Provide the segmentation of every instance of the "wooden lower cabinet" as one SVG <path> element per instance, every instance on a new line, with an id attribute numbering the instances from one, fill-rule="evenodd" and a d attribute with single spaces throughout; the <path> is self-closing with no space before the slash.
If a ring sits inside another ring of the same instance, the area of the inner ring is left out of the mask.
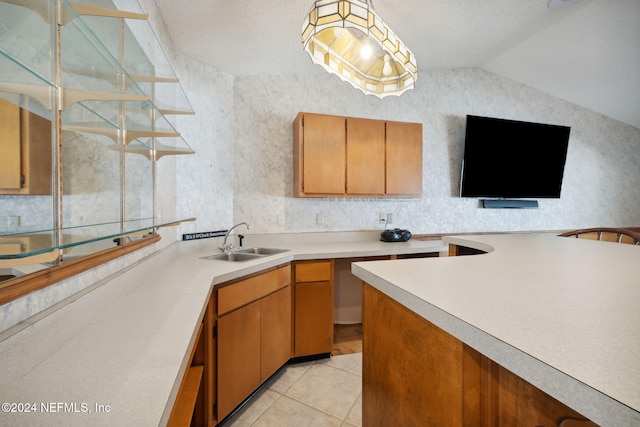
<path id="1" fill-rule="evenodd" d="M 211 332 L 210 326 L 212 310 L 209 303 L 202 323 L 199 327 L 195 343 L 190 355 L 190 363 L 185 372 L 168 421 L 166 425 L 179 427 L 187 425 L 200 426 L 207 425 L 207 420 L 211 415 L 207 408 L 206 402 L 208 397 L 207 386 L 210 382 L 207 377 L 211 370 L 206 362 L 209 355 L 207 348 L 211 344 L 206 331 Z"/>
<path id="2" fill-rule="evenodd" d="M 334 284 L 333 276 L 334 260 L 324 260 L 322 261 L 301 261 L 294 263 L 294 304 L 295 308 L 294 315 L 294 357 L 300 357 L 330 353 L 333 349 L 333 336 Z"/>
<path id="3" fill-rule="evenodd" d="M 216 418 L 219 423 L 228 415 L 254 391 L 291 358 L 292 351 L 291 336 L 292 325 L 291 314 L 291 267 L 287 265 L 218 288 L 213 292 L 217 294 L 218 303 L 217 332 L 217 348 Z"/>
<path id="4" fill-rule="evenodd" d="M 264 298 L 260 301 L 261 305 L 261 321 L 260 325 L 261 331 L 261 344 L 260 373 L 261 382 L 265 381 L 288 361 L 292 355 L 292 305 L 291 287 L 286 287 Z"/>
<path id="5" fill-rule="evenodd" d="M 467 426 L 471 427 L 558 426 L 570 419 L 575 426 L 587 427 L 595 425 L 575 411 L 553 398 L 367 284 L 364 284 L 363 332 L 363 425 L 368 427 L 393 425 L 412 426 Z"/>
<path id="6" fill-rule="evenodd" d="M 228 414 L 260 385 L 260 330 L 260 302 L 256 301 L 218 319 L 218 397 L 217 408 L 219 421 Z"/>

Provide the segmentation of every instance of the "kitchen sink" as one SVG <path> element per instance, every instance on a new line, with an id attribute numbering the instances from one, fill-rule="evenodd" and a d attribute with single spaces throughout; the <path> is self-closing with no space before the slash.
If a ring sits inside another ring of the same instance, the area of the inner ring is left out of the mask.
<path id="1" fill-rule="evenodd" d="M 249 261 L 255 259 L 263 257 L 257 254 L 241 253 L 235 252 L 230 253 L 221 253 L 203 257 L 200 259 L 213 260 L 217 260 L 235 262 Z"/>
<path id="2" fill-rule="evenodd" d="M 231 262 L 240 262 L 263 258 L 267 256 L 276 254 L 288 251 L 288 249 L 267 248 L 261 247 L 255 247 L 253 248 L 249 248 L 227 253 L 222 253 L 201 257 L 201 259 L 212 260 L 217 260 Z"/>
<path id="3" fill-rule="evenodd" d="M 262 255 L 271 255 L 280 253 L 288 251 L 288 249 L 269 248 L 263 247 L 252 247 L 254 248 L 242 249 L 237 251 L 237 253 L 251 254 Z"/>

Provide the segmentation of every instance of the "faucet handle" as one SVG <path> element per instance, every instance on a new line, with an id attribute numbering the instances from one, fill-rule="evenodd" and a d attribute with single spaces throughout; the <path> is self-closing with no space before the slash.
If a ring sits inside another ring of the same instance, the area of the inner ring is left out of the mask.
<path id="1" fill-rule="evenodd" d="M 234 244 L 233 243 L 229 243 L 227 244 L 223 244 L 218 246 L 218 249 L 223 252 L 229 252 L 234 246 Z"/>

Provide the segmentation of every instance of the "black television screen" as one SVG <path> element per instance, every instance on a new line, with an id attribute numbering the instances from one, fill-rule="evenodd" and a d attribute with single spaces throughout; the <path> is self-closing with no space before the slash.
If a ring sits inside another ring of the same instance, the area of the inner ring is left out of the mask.
<path id="1" fill-rule="evenodd" d="M 461 197 L 494 198 L 559 198 L 560 194 L 570 132 L 571 127 L 467 115 L 467 121 L 460 193 Z"/>

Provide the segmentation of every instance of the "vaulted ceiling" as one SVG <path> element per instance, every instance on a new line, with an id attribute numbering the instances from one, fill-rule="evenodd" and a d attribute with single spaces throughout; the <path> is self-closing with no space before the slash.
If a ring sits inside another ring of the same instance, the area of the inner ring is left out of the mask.
<path id="1" fill-rule="evenodd" d="M 443 68 L 479 67 L 522 83 L 628 124 L 640 128 L 640 0 L 582 0 L 553 10 L 547 6 L 548 0 L 374 0 L 373 5 L 377 13 L 396 33 L 416 56 L 420 70 Z M 324 73 L 321 67 L 314 66 L 302 48 L 300 35 L 303 19 L 313 4 L 313 0 L 180 0 L 155 0 L 168 31 L 175 50 L 233 75 Z"/>

